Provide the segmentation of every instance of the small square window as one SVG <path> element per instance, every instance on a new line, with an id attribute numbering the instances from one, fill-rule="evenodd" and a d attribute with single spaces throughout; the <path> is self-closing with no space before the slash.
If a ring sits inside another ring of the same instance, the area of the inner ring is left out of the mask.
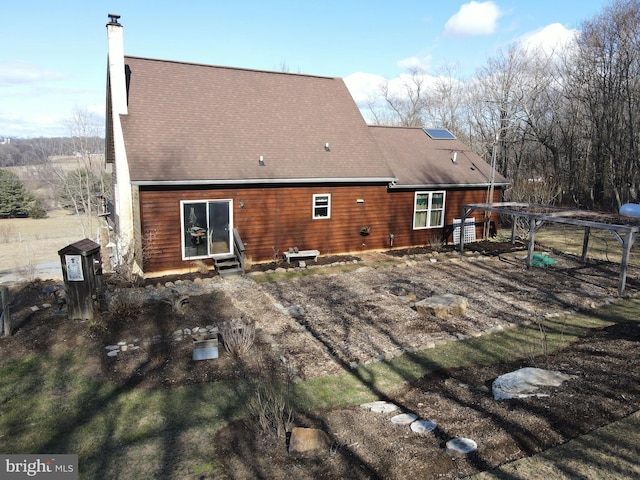
<path id="1" fill-rule="evenodd" d="M 313 214 L 312 218 L 317 219 L 330 218 L 330 208 L 331 198 L 330 194 L 313 194 Z"/>

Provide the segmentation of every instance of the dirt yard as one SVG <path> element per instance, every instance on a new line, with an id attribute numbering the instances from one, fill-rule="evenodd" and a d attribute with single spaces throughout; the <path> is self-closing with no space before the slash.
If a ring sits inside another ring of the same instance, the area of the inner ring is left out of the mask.
<path id="1" fill-rule="evenodd" d="M 197 277 L 165 278 L 143 288 L 131 290 L 143 306 L 135 318 L 107 317 L 90 327 L 84 322 L 69 322 L 44 311 L 32 312 L 29 307 L 43 303 L 42 289 L 48 282 L 32 282 L 14 297 L 14 315 L 21 324 L 13 337 L 0 339 L 0 356 L 23 356 L 33 352 L 73 349 L 87 353 L 86 373 L 143 388 L 164 388 L 260 373 L 265 366 L 286 366 L 294 382 L 347 371 L 358 375 L 357 367 L 472 337 L 490 335 L 501 330 L 542 320 L 561 328 L 563 313 L 606 305 L 617 297 L 618 266 L 594 262 L 582 267 L 571 258 L 553 254 L 554 267 L 526 269 L 522 260 L 526 252 L 479 244 L 475 248 L 485 253 L 430 252 L 417 250 L 350 258 L 321 259 L 321 263 L 332 262 L 325 273 L 256 283 L 265 270 L 283 265 L 259 266 L 246 278 Z M 264 478 L 277 479 L 348 478 L 360 479 L 459 478 L 547 449 L 640 409 L 640 359 L 636 353 L 640 335 L 639 323 L 627 321 L 599 330 L 546 359 L 537 351 L 528 352 L 526 363 L 438 371 L 409 384 L 386 400 L 400 407 L 394 414 L 374 413 L 357 406 L 309 412 L 295 412 L 295 425 L 319 427 L 329 434 L 333 447 L 322 454 L 305 456 L 289 455 L 284 440 L 262 434 L 251 419 L 233 424 L 218 433 L 216 440 L 225 478 L 241 479 Z M 179 341 L 175 332 L 241 318 L 255 320 L 259 333 L 251 357 L 241 367 L 223 352 L 215 361 L 192 362 L 190 337 Z M 497 402 L 492 398 L 491 383 L 497 376 L 524 366 L 543 366 L 550 359 L 550 367 L 576 377 L 543 399 L 533 398 Z M 446 320 L 417 313 L 415 301 L 445 293 L 463 296 L 470 304 L 465 314 Z M 437 423 L 435 432 L 419 434 L 389 421 L 398 412 L 412 413 Z M 479 450 L 463 458 L 445 453 L 444 442 L 458 436 L 474 439 Z M 174 290 L 190 297 L 183 312 L 177 315 L 163 300 Z M 139 347 L 108 358 L 105 347 L 122 342 Z M 638 293 L 640 273 L 631 269 L 626 295 Z"/>

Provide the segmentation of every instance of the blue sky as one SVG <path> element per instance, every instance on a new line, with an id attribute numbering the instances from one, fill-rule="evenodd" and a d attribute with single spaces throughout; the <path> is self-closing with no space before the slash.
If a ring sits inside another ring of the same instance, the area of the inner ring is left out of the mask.
<path id="1" fill-rule="evenodd" d="M 284 64 L 290 72 L 343 77 L 355 98 L 360 100 L 370 93 L 379 79 L 394 80 L 411 65 L 419 65 L 434 76 L 443 64 L 454 64 L 460 74 L 470 75 L 500 48 L 505 48 L 514 41 L 534 41 L 549 44 L 576 34 L 582 22 L 599 14 L 610 0 L 495 0 L 491 1 L 417 0 L 240 1 L 194 0 L 181 2 L 134 0 L 74 0 L 50 1 L 22 0 L 3 4 L 0 25 L 0 137 L 69 136 L 68 119 L 80 108 L 104 117 L 105 84 L 107 47 L 106 28 L 109 13 L 119 14 L 124 28 L 124 47 L 127 55 L 265 70 L 282 70 Z"/>

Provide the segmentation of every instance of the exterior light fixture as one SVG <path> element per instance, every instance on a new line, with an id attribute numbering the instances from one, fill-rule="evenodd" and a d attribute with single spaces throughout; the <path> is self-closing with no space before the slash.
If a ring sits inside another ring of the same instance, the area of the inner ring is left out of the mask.
<path id="1" fill-rule="evenodd" d="M 326 142 L 324 147 L 325 149 L 325 151 L 330 152 L 330 146 L 328 142 Z"/>
<path id="2" fill-rule="evenodd" d="M 261 154 L 259 157 L 259 161 L 258 162 L 259 166 L 265 166 L 264 158 Z"/>
<path id="3" fill-rule="evenodd" d="M 452 163 L 455 165 L 457 165 L 457 153 L 459 152 L 455 151 L 453 152 Z"/>

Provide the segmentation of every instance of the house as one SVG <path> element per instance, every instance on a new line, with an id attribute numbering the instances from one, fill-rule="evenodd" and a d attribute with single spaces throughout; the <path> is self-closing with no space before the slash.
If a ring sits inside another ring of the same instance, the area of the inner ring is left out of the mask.
<path id="1" fill-rule="evenodd" d="M 120 252 L 134 252 L 138 266 L 148 275 L 188 270 L 197 258 L 219 266 L 239 259 L 241 252 L 254 262 L 278 260 L 291 249 L 318 251 L 323 255 L 424 245 L 434 240 L 454 240 L 454 219 L 460 218 L 462 204 L 486 202 L 491 169 L 485 162 L 446 130 L 367 126 L 342 79 L 150 59 L 124 55 L 122 26 L 113 14 L 107 26 L 109 43 L 107 83 L 107 161 L 113 164 L 115 191 L 114 227 Z M 496 175 L 494 198 L 499 201 L 506 179 Z"/>

